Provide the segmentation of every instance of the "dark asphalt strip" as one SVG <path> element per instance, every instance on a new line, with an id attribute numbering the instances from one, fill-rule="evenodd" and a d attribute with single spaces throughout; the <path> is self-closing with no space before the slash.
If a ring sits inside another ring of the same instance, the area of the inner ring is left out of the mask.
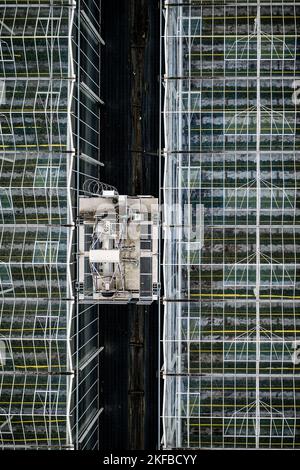
<path id="1" fill-rule="evenodd" d="M 158 148 L 158 99 L 159 35 L 159 10 L 157 1 L 137 0 L 111 0 L 102 2 L 102 34 L 106 44 L 102 52 L 102 97 L 105 102 L 101 118 L 101 159 L 105 164 L 101 179 L 117 187 L 120 194 L 147 194 L 158 195 L 158 159 L 155 155 Z M 102 382 L 104 411 L 100 423 L 102 449 L 112 450 L 121 449 L 154 449 L 157 441 L 157 330 L 157 306 L 143 307 L 132 305 L 128 306 L 100 306 L 101 338 L 104 350 L 100 371 Z"/>

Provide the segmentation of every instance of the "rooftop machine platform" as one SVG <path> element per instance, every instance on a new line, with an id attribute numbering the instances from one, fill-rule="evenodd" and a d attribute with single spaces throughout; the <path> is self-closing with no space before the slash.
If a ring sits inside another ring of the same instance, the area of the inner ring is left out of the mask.
<path id="1" fill-rule="evenodd" d="M 102 196 L 88 197 L 80 197 L 79 254 L 79 300 L 84 303 L 124 303 L 135 302 L 142 304 L 149 304 L 158 298 L 158 226 L 159 222 L 158 209 L 158 200 L 150 196 L 133 196 L 119 195 L 114 191 L 103 191 Z"/>

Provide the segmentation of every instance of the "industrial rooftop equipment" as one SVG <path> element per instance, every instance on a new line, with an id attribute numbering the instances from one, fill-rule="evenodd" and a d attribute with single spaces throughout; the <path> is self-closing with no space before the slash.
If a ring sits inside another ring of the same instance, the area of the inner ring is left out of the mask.
<path id="1" fill-rule="evenodd" d="M 101 195 L 93 197 L 80 196 L 79 261 L 79 299 L 84 302 L 127 303 L 132 301 L 147 304 L 157 299 L 158 265 L 158 200 L 150 196 L 139 196 L 133 197 L 119 194 L 114 190 L 104 190 Z"/>

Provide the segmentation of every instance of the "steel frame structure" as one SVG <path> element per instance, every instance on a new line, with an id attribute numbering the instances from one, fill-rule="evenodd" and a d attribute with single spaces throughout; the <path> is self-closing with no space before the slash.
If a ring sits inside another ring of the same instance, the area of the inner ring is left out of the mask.
<path id="1" fill-rule="evenodd" d="M 163 370 L 164 386 L 162 414 L 164 448 L 298 448 L 300 444 L 299 346 L 300 342 L 299 315 L 300 283 L 299 272 L 299 116 L 298 109 L 299 51 L 298 36 L 300 12 L 300 1 L 177 1 L 165 0 L 163 9 L 165 24 L 163 39 L 165 61 L 164 92 L 164 224 L 164 287 Z"/>
<path id="2" fill-rule="evenodd" d="M 91 93 L 86 77 L 77 75 L 80 58 L 85 54 L 79 36 L 84 36 L 81 22 L 84 17 L 87 28 L 93 28 L 91 21 L 96 21 L 95 7 L 100 17 L 100 6 L 92 0 L 52 0 L 30 1 L 0 0 L 0 263 L 0 449 L 96 449 L 99 444 L 99 339 L 98 315 L 78 303 L 76 287 L 77 241 L 76 232 L 77 198 L 85 179 L 91 177 L 94 161 L 86 155 L 87 164 L 80 154 L 90 154 L 100 129 L 85 135 L 82 131 L 82 113 L 87 120 L 88 113 L 95 112 L 94 95 L 85 102 L 79 90 L 84 88 L 86 93 Z M 90 75 L 100 87 L 100 70 L 95 61 L 96 73 Z M 94 38 L 94 48 L 98 48 L 101 40 Z M 100 53 L 93 51 L 100 64 Z M 84 150 L 79 137 L 86 142 Z M 97 107 L 98 123 L 100 112 Z"/>
<path id="3" fill-rule="evenodd" d="M 86 450 L 99 448 L 99 418 L 102 411 L 100 404 L 100 375 L 101 348 L 99 335 L 100 329 L 98 306 L 86 305 L 79 302 L 79 256 L 80 248 L 79 199 L 82 194 L 88 196 L 95 193 L 99 185 L 101 164 L 100 159 L 100 109 L 102 104 L 100 75 L 101 69 L 101 48 L 104 44 L 101 34 L 101 1 L 91 0 L 77 0 L 74 21 L 73 36 L 72 40 L 75 72 L 77 79 L 73 102 L 74 125 L 73 130 L 76 150 L 75 155 L 75 169 L 73 185 L 76 189 L 75 205 L 77 217 L 76 232 L 76 269 L 74 269 L 74 288 L 76 295 L 74 318 L 71 341 L 72 345 L 72 355 L 77 369 L 71 412 L 74 417 L 72 427 L 76 449 Z"/>

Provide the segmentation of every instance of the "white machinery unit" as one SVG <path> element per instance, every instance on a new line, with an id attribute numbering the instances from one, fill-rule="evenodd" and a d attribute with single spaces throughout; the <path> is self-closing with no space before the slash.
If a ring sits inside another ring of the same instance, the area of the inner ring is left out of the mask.
<path id="1" fill-rule="evenodd" d="M 79 299 L 83 302 L 123 303 L 134 302 L 148 304 L 158 299 L 158 237 L 159 225 L 158 200 L 150 196 L 138 196 L 134 197 L 119 195 L 114 191 L 103 191 L 102 196 L 86 197 L 80 197 L 79 254 Z"/>

